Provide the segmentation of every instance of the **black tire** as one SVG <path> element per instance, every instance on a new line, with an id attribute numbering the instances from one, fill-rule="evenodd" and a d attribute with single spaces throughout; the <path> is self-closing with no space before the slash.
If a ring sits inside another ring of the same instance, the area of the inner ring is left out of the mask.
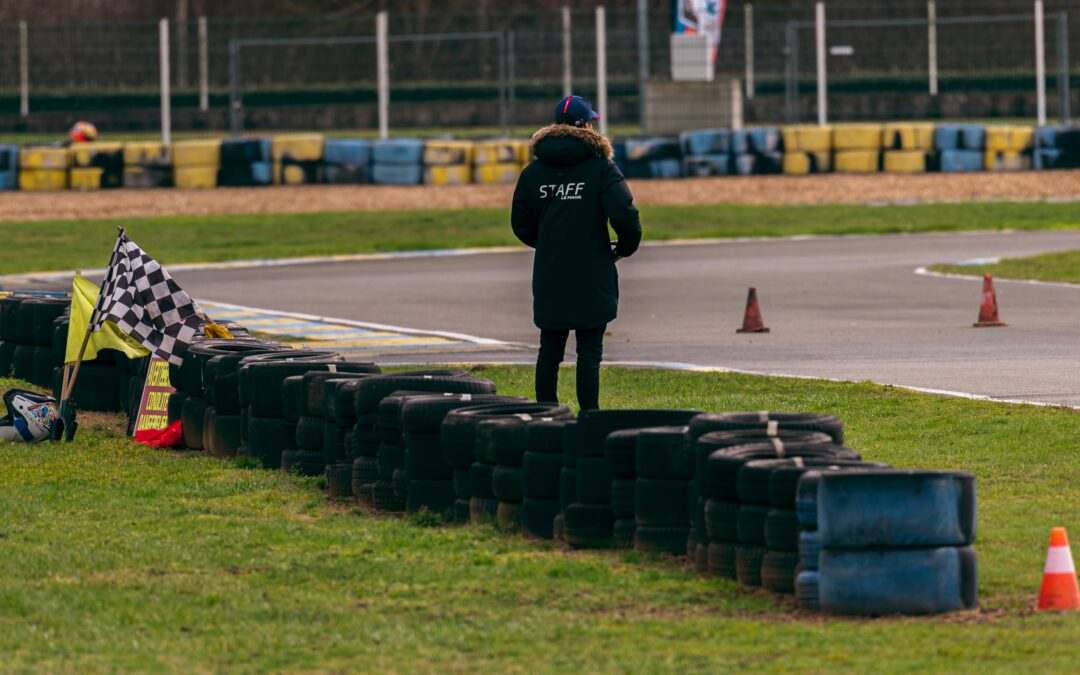
<path id="1" fill-rule="evenodd" d="M 805 570 L 818 570 L 819 566 L 820 552 L 820 540 L 817 531 L 811 530 L 809 531 L 801 531 L 799 534 L 799 542 L 798 546 L 799 550 L 800 564 Z"/>
<path id="2" fill-rule="evenodd" d="M 498 500 L 490 497 L 474 497 L 469 498 L 469 522 L 480 524 L 495 524 L 499 504 Z"/>
<path id="3" fill-rule="evenodd" d="M 771 551 L 788 552 L 798 553 L 799 542 L 798 520 L 794 510 L 780 509 L 773 508 L 767 512 L 764 531 L 765 546 Z"/>
<path id="4" fill-rule="evenodd" d="M 302 416 L 297 423 L 296 436 L 296 444 L 299 449 L 314 452 L 322 452 L 323 448 L 324 434 L 324 421 L 320 418 Z"/>
<path id="5" fill-rule="evenodd" d="M 318 371 L 340 370 L 347 367 L 340 355 L 335 353 L 303 350 L 287 350 L 277 352 L 252 355 L 242 360 L 239 365 L 239 398 L 242 406 L 250 406 L 254 415 L 262 417 L 283 417 L 282 402 L 282 382 L 288 377 Z"/>
<path id="6" fill-rule="evenodd" d="M 548 454 L 529 451 L 525 453 L 523 460 L 523 497 L 527 499 L 548 500 L 558 501 L 560 490 L 560 475 L 562 471 L 562 459 L 561 454 Z"/>
<path id="7" fill-rule="evenodd" d="M 354 462 L 352 466 L 352 477 L 353 481 L 362 485 L 374 483 L 380 479 L 377 460 L 369 457 L 359 457 Z"/>
<path id="8" fill-rule="evenodd" d="M 577 484 L 577 469 L 564 467 L 560 472 L 559 493 L 560 508 L 564 509 L 576 500 Z"/>
<path id="9" fill-rule="evenodd" d="M 685 527 L 689 520 L 686 509 L 687 501 L 687 480 L 659 480 L 638 478 L 636 482 L 634 512 L 637 523 L 641 526 L 667 528 Z"/>
<path id="10" fill-rule="evenodd" d="M 798 463 L 793 460 L 758 460 L 751 465 L 763 461 L 778 462 L 769 475 L 768 494 L 769 504 L 777 508 L 788 509 L 794 509 L 796 490 L 799 480 L 804 473 L 813 469 L 823 469 L 829 467 L 844 467 L 864 469 L 881 468 L 889 468 L 888 464 L 882 463 L 845 460 L 828 460 L 804 459 Z"/>
<path id="11" fill-rule="evenodd" d="M 709 455 L 706 468 L 705 481 L 699 484 L 703 495 L 710 497 L 732 501 L 737 500 L 737 478 L 739 470 L 747 462 L 760 459 L 774 459 L 779 457 L 802 457 L 859 460 L 859 455 L 850 449 L 830 443 L 807 443 L 795 442 L 785 443 L 775 439 L 770 442 L 750 444 L 720 448 Z M 710 433 L 699 439 L 699 446 L 709 442 Z"/>
<path id="12" fill-rule="evenodd" d="M 521 503 L 500 501 L 496 511 L 496 524 L 499 530 L 506 532 L 519 532 L 521 528 L 521 514 L 522 508 Z"/>
<path id="13" fill-rule="evenodd" d="M 406 512 L 411 513 L 416 513 L 422 510 L 448 518 L 452 517 L 455 499 L 452 482 L 447 480 L 411 480 L 408 485 L 406 504 Z"/>
<path id="14" fill-rule="evenodd" d="M 705 520 L 708 542 L 720 542 L 733 543 L 738 542 L 738 516 L 740 505 L 736 502 L 729 502 L 713 499 L 708 499 L 705 504 Z"/>
<path id="15" fill-rule="evenodd" d="M 306 476 L 319 476 L 324 474 L 326 465 L 321 453 L 308 451 L 299 450 L 297 451 L 282 452 L 282 467 L 284 470 Z"/>
<path id="16" fill-rule="evenodd" d="M 395 513 L 404 512 L 406 508 L 406 499 L 397 495 L 394 488 L 393 484 L 389 481 L 382 480 L 372 484 L 372 507 L 378 511 Z"/>
<path id="17" fill-rule="evenodd" d="M 250 456 L 259 458 L 266 468 L 280 467 L 282 453 L 287 450 L 295 450 L 299 449 L 296 443 L 298 424 L 281 419 L 271 418 L 249 417 L 247 423 L 247 437 L 246 444 Z"/>
<path id="18" fill-rule="evenodd" d="M 444 453 L 448 464 L 456 468 L 464 468 L 465 464 L 476 460 L 476 425 L 484 420 L 525 415 L 532 418 L 547 417 L 558 420 L 572 416 L 568 407 L 553 404 L 515 403 L 499 403 L 455 409 L 447 413 L 442 423 L 441 430 Z"/>
<path id="19" fill-rule="evenodd" d="M 667 426 L 679 426 L 687 424 L 694 417 L 700 415 L 701 411 L 640 409 L 638 410 L 596 410 L 584 411 L 578 419 L 578 430 L 580 441 L 578 457 L 603 457 L 605 439 L 609 434 L 620 430 Z"/>
<path id="20" fill-rule="evenodd" d="M 303 396 L 304 392 L 302 375 L 294 375 L 284 379 L 282 385 L 282 418 L 292 422 L 297 422 L 303 414 Z"/>
<path id="21" fill-rule="evenodd" d="M 634 479 L 612 479 L 610 493 L 610 504 L 617 519 L 634 519 L 636 483 Z"/>
<path id="22" fill-rule="evenodd" d="M 636 524 L 633 519 L 625 518 L 616 518 L 613 525 L 614 548 L 619 549 L 632 549 L 634 546 L 634 536 L 636 529 Z"/>
<path id="23" fill-rule="evenodd" d="M 68 316 L 63 316 L 54 321 L 52 331 L 51 344 L 54 364 L 62 365 L 66 357 L 66 351 L 67 341 L 70 325 Z M 99 353 L 99 358 L 104 354 Z M 0 373 L 4 372 L 0 367 Z"/>
<path id="24" fill-rule="evenodd" d="M 604 457 L 613 478 L 627 478 L 632 479 L 636 477 L 636 444 L 639 430 L 634 429 L 613 432 L 608 435 L 604 443 Z"/>
<path id="25" fill-rule="evenodd" d="M 521 461 L 520 457 L 515 457 L 519 450 L 523 454 L 527 421 L 516 417 L 486 419 L 476 423 L 475 430 L 474 450 L 477 462 L 495 464 L 505 464 L 511 466 L 520 465 Z M 510 450 L 500 450 L 501 446 L 510 446 Z M 500 461 L 501 456 L 506 461 Z"/>
<path id="26" fill-rule="evenodd" d="M 663 553 L 675 556 L 682 556 L 686 554 L 687 548 L 687 535 L 690 529 L 686 527 L 656 527 L 642 526 L 638 522 L 634 540 L 634 548 L 639 551 L 653 553 Z"/>
<path id="27" fill-rule="evenodd" d="M 820 432 L 829 435 L 835 444 L 842 445 L 844 441 L 844 430 L 842 421 L 831 415 L 815 413 L 747 412 L 745 413 L 710 413 L 694 419 L 690 426 L 708 426 L 711 431 L 740 430 L 750 430 L 768 433 L 772 422 L 771 429 Z"/>
<path id="28" fill-rule="evenodd" d="M 580 444 L 580 436 L 577 419 L 567 419 L 564 428 L 562 447 L 563 465 L 567 468 L 575 468 Z"/>
<path id="29" fill-rule="evenodd" d="M 43 301 L 39 298 L 31 298 L 23 301 L 18 305 L 16 317 L 16 340 L 18 344 L 33 347 L 35 344 L 34 333 L 34 307 Z"/>
<path id="30" fill-rule="evenodd" d="M 795 591 L 797 604 L 800 609 L 811 611 L 818 611 L 820 608 L 820 598 L 819 587 L 820 577 L 817 571 L 807 571 L 797 575 L 796 580 L 796 587 Z"/>
<path id="31" fill-rule="evenodd" d="M 4 377 L 8 377 L 12 376 L 14 362 L 15 352 L 17 348 L 17 343 L 4 341 L 0 343 L 0 376 Z"/>
<path id="32" fill-rule="evenodd" d="M 763 506 L 742 504 L 739 509 L 737 517 L 737 531 L 739 543 L 758 546 L 765 546 L 765 521 L 769 508 Z"/>
<path id="33" fill-rule="evenodd" d="M 128 377 L 127 373 L 119 370 L 111 364 L 84 363 L 81 369 L 71 396 L 79 410 L 110 412 L 120 411 L 119 396 L 122 382 Z M 58 368 L 54 370 L 54 383 L 58 389 L 62 380 L 63 368 Z"/>
<path id="34" fill-rule="evenodd" d="M 760 575 L 762 587 L 773 592 L 791 594 L 795 592 L 795 580 L 799 557 L 797 553 L 770 551 L 762 559 Z"/>
<path id="35" fill-rule="evenodd" d="M 530 537 L 545 540 L 553 540 L 554 532 L 554 520 L 560 511 L 558 500 L 525 498 L 522 503 L 521 526 L 523 534 Z"/>
<path id="36" fill-rule="evenodd" d="M 699 483 L 699 489 L 703 489 L 706 478 L 708 457 L 715 451 L 724 448 L 769 441 L 775 437 L 785 443 L 831 443 L 831 437 L 821 432 L 778 429 L 774 437 L 769 437 L 759 430 L 733 430 L 719 431 L 713 428 L 709 415 L 700 415 L 690 422 L 684 440 L 685 454 L 691 463 L 691 476 Z"/>
<path id="37" fill-rule="evenodd" d="M 492 382 L 471 377 L 465 371 L 441 370 L 420 370 L 397 373 L 378 375 L 364 380 L 358 387 L 355 400 L 357 415 L 368 413 L 377 412 L 379 403 L 382 399 L 396 391 L 427 391 L 445 393 L 495 394 L 495 387 Z"/>
<path id="38" fill-rule="evenodd" d="M 399 442 L 404 432 L 401 417 L 401 413 L 406 403 L 415 398 L 425 398 L 431 396 L 431 392 L 417 391 L 405 391 L 399 390 L 391 393 L 383 398 L 378 405 L 378 410 L 375 414 L 376 418 L 376 430 L 382 442 Z M 354 382 L 349 388 L 354 400 L 359 384 Z M 355 414 L 355 407 L 351 414 Z"/>
<path id="39" fill-rule="evenodd" d="M 470 469 L 453 469 L 453 487 L 455 495 L 458 499 L 466 500 L 472 496 L 471 487 Z"/>
<path id="40" fill-rule="evenodd" d="M 477 497 L 487 499 L 495 499 L 492 482 L 492 476 L 495 466 L 483 463 L 473 463 L 470 468 L 470 493 L 471 497 Z"/>
<path id="41" fill-rule="evenodd" d="M 31 344 L 24 344 L 20 343 L 15 348 L 14 352 L 12 373 L 14 378 L 26 381 L 31 382 L 34 376 L 34 365 L 36 348 Z"/>
<path id="42" fill-rule="evenodd" d="M 466 524 L 469 522 L 470 514 L 470 505 L 468 499 L 458 499 L 454 501 L 453 510 L 453 519 L 455 524 Z"/>
<path id="43" fill-rule="evenodd" d="M 190 396 L 182 392 L 173 392 L 169 397 L 167 407 L 167 419 L 170 424 L 177 420 L 181 419 L 183 403 Z"/>
<path id="44" fill-rule="evenodd" d="M 303 415 L 330 418 L 327 411 L 332 407 L 337 414 L 339 406 L 333 394 L 337 395 L 335 390 L 345 383 L 372 376 L 381 373 L 379 367 L 372 363 L 359 363 L 349 362 L 331 370 L 311 372 L 303 374 Z M 339 412 L 346 417 L 346 423 L 355 423 L 355 408 L 354 403 L 355 389 L 349 389 L 343 397 L 347 409 Z"/>
<path id="45" fill-rule="evenodd" d="M 203 432 L 202 443 L 203 450 L 212 456 L 214 456 L 211 442 L 216 414 L 216 412 L 212 405 L 208 404 L 204 412 L 204 416 L 202 428 Z"/>
<path id="46" fill-rule="evenodd" d="M 613 526 L 615 518 L 610 506 L 582 504 L 575 503 L 568 506 L 563 513 L 565 525 L 567 543 L 573 548 L 579 549 L 586 548 L 611 548 L 614 544 Z"/>
<path id="47" fill-rule="evenodd" d="M 560 542 L 565 542 L 566 538 L 565 532 L 565 516 L 561 509 L 560 510 L 553 520 L 552 529 L 552 540 Z"/>
<path id="48" fill-rule="evenodd" d="M 391 482 L 396 496 L 407 499 L 409 481 L 408 481 L 404 471 L 401 467 L 393 471 Z"/>
<path id="49" fill-rule="evenodd" d="M 346 435 L 349 430 L 340 428 L 328 423 L 324 418 L 323 423 L 323 434 L 322 449 L 324 456 L 329 463 L 344 462 L 347 456 L 346 441 Z"/>
<path id="50" fill-rule="evenodd" d="M 404 441 L 407 452 L 406 461 L 406 468 L 413 480 L 429 480 L 444 481 L 453 479 L 453 469 L 446 463 L 442 450 L 440 433 L 428 433 L 426 434 L 404 434 Z"/>
<path id="51" fill-rule="evenodd" d="M 252 340 L 228 339 L 203 339 L 196 342 L 189 347 L 180 366 L 170 365 L 170 382 L 174 388 L 194 396 L 201 397 L 205 395 L 203 380 L 205 364 L 217 356 L 243 354 L 259 354 L 273 348 L 269 343 Z"/>
<path id="52" fill-rule="evenodd" d="M 638 430 L 635 452 L 635 472 L 637 477 L 669 480 L 680 479 L 687 479 L 691 476 L 692 465 L 685 451 L 685 440 L 688 427 L 683 426 L 657 427 Z"/>
<path id="53" fill-rule="evenodd" d="M 297 451 L 290 451 L 282 452 L 280 471 L 287 473 L 292 473 L 296 471 L 298 467 L 298 463 L 296 459 Z"/>
<path id="54" fill-rule="evenodd" d="M 398 445 L 384 443 L 380 446 L 376 457 L 380 476 L 385 481 L 389 481 L 393 479 L 393 471 L 403 468 L 405 449 Z"/>
<path id="55" fill-rule="evenodd" d="M 209 441 L 210 441 L 209 451 L 212 456 L 221 457 L 236 457 L 240 445 L 241 415 L 226 415 L 220 414 L 215 411 L 213 422 L 210 431 Z"/>
<path id="56" fill-rule="evenodd" d="M 454 395 L 438 394 L 429 394 L 428 396 L 409 398 L 403 405 L 400 412 L 402 431 L 409 433 L 423 433 L 438 432 L 446 416 L 450 411 L 458 409 L 498 403 L 526 403 L 527 399 L 520 397 L 480 394 L 458 394 Z"/>
<path id="57" fill-rule="evenodd" d="M 69 308 L 70 300 L 57 298 L 59 299 L 44 299 L 32 305 L 32 343 L 38 346 L 50 348 L 51 352 L 53 334 L 55 327 L 55 321 L 61 317 Z"/>
<path id="58" fill-rule="evenodd" d="M 374 510 L 374 483 L 360 485 L 356 485 L 354 482 L 354 494 L 356 497 L 359 504 L 369 509 Z"/>
<path id="59" fill-rule="evenodd" d="M 526 451 L 539 454 L 546 454 L 561 455 L 567 420 L 563 419 L 544 420 L 540 419 L 529 424 L 526 436 Z"/>
<path id="60" fill-rule="evenodd" d="M 762 562 L 767 552 L 765 548 L 758 546 L 739 544 L 736 548 L 736 579 L 741 584 L 751 586 L 760 586 Z"/>
<path id="61" fill-rule="evenodd" d="M 512 467 L 496 465 L 492 471 L 492 491 L 495 497 L 504 502 L 520 503 L 523 498 L 523 488 L 522 471 L 520 467 Z"/>
<path id="62" fill-rule="evenodd" d="M 611 475 L 606 462 L 602 457 L 580 457 L 577 462 L 577 484 L 576 501 L 581 504 L 604 505 L 610 505 L 611 485 Z"/>
<path id="63" fill-rule="evenodd" d="M 19 305 L 28 298 L 24 296 L 13 295 L 0 299 L 0 340 L 14 344 L 18 344 L 18 319 Z"/>
<path id="64" fill-rule="evenodd" d="M 43 388 L 48 388 L 51 383 L 52 373 L 54 366 L 51 347 L 39 347 L 33 349 L 33 358 L 32 375 L 30 381 L 36 386 Z M 55 364 L 55 366 L 62 366 L 62 364 Z"/>
<path id="65" fill-rule="evenodd" d="M 339 463 L 326 466 L 327 489 L 328 495 L 331 499 L 340 499 L 352 496 L 352 468 L 349 464 Z"/>
<path id="66" fill-rule="evenodd" d="M 182 434 L 185 447 L 192 450 L 203 450 L 203 432 L 204 418 L 208 405 L 204 399 L 194 396 L 190 396 L 183 402 L 182 413 Z"/>
<path id="67" fill-rule="evenodd" d="M 734 580 L 737 576 L 736 562 L 737 558 L 737 545 L 723 542 L 712 542 L 708 545 L 707 554 L 707 561 L 708 573 L 711 575 Z"/>

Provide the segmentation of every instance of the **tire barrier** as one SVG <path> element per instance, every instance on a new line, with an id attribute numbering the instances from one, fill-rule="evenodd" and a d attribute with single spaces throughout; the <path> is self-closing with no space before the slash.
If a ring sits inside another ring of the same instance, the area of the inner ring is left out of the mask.
<path id="1" fill-rule="evenodd" d="M 630 138 L 614 144 L 616 163 L 627 178 L 679 178 L 682 174 L 682 151 L 678 138 L 655 137 L 653 138 Z"/>
<path id="2" fill-rule="evenodd" d="M 372 181 L 377 184 L 404 185 L 421 184 L 423 176 L 423 164 L 424 142 L 417 139 L 384 139 L 375 141 L 373 148 L 373 158 Z"/>
<path id="3" fill-rule="evenodd" d="M 221 142 L 217 140 L 177 142 L 173 147 L 173 178 L 175 187 L 182 189 L 205 189 L 217 187 L 218 182 L 218 174 L 221 164 Z"/>
<path id="4" fill-rule="evenodd" d="M 259 138 L 234 138 L 222 140 L 220 148 L 220 167 L 218 175 L 218 185 L 237 187 L 271 185 L 273 177 L 273 168 L 270 138 L 263 137 Z"/>
<path id="5" fill-rule="evenodd" d="M 321 183 L 322 164 L 324 148 L 324 137 L 320 134 L 292 134 L 271 136 L 271 153 L 273 164 L 273 184 L 295 185 Z"/>
<path id="6" fill-rule="evenodd" d="M 123 147 L 123 187 L 128 188 L 149 188 L 168 187 L 173 184 L 172 167 L 172 146 L 158 143 L 125 143 Z"/>
<path id="7" fill-rule="evenodd" d="M 327 183 L 336 184 L 361 184 L 370 182 L 372 157 L 372 143 L 366 140 L 336 139 L 326 138 L 324 145 L 324 161 L 323 174 Z"/>
<path id="8" fill-rule="evenodd" d="M 74 190 L 92 190 L 122 187 L 123 183 L 124 160 L 122 143 L 76 143 L 70 147 L 71 158 L 70 187 Z"/>
<path id="9" fill-rule="evenodd" d="M 18 188 L 22 190 L 35 191 L 68 189 L 68 172 L 70 165 L 70 155 L 67 148 L 49 147 L 25 147 L 20 150 L 18 161 Z"/>
<path id="10" fill-rule="evenodd" d="M 0 191 L 11 190 L 15 189 L 18 185 L 18 166 L 19 150 L 17 146 L 6 144 L 0 144 Z"/>

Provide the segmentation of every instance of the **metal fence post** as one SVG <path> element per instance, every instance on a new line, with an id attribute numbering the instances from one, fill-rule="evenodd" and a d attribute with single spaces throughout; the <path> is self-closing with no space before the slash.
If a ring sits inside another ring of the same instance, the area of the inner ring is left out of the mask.
<path id="1" fill-rule="evenodd" d="M 755 92 L 754 61 L 754 39 L 753 16 L 753 7 L 752 3 L 747 3 L 744 8 L 745 76 L 745 94 L 747 99 L 753 99 Z"/>
<path id="2" fill-rule="evenodd" d="M 189 82 L 188 71 L 188 42 L 189 38 L 188 27 L 188 8 L 189 0 L 177 0 L 176 7 L 177 65 L 177 82 L 179 88 L 186 88 Z"/>
<path id="3" fill-rule="evenodd" d="M 243 119 L 241 77 L 241 44 L 236 38 L 229 40 L 229 91 L 230 127 L 233 134 L 241 134 L 243 129 Z"/>
<path id="4" fill-rule="evenodd" d="M 571 42 L 572 38 L 571 31 L 571 11 L 569 7 L 562 7 L 562 48 L 563 70 L 563 97 L 569 97 L 572 93 L 572 55 Z"/>
<path id="5" fill-rule="evenodd" d="M 650 74 L 649 27 L 648 5 L 647 0 L 638 0 L 637 7 L 638 53 L 638 86 L 639 108 L 639 120 L 643 122 L 645 111 L 645 94 L 646 84 Z"/>
<path id="6" fill-rule="evenodd" d="M 20 83 L 20 116 L 25 117 L 29 116 L 29 70 L 28 47 L 28 26 L 26 21 L 19 21 L 19 61 Z"/>
<path id="7" fill-rule="evenodd" d="M 935 0 L 928 0 L 927 6 L 928 28 L 928 63 L 929 85 L 929 93 L 933 96 L 938 96 L 938 61 L 936 4 Z"/>
<path id="8" fill-rule="evenodd" d="M 161 126 L 162 144 L 171 144 L 171 101 L 170 78 L 169 43 L 169 20 L 163 17 L 159 23 L 160 78 L 161 112 Z"/>
<path id="9" fill-rule="evenodd" d="M 1068 32 L 1068 12 L 1060 11 L 1057 16 L 1058 79 L 1059 101 L 1059 121 L 1064 124 L 1071 123 L 1071 102 L 1070 69 Z"/>
<path id="10" fill-rule="evenodd" d="M 1044 25 L 1044 8 L 1042 0 L 1035 0 L 1034 4 L 1036 65 L 1037 124 L 1046 125 L 1046 99 L 1045 76 L 1045 48 Z"/>
<path id="11" fill-rule="evenodd" d="M 818 124 L 824 127 L 827 123 L 827 91 L 825 21 L 825 7 L 824 2 L 816 2 L 815 14 L 816 53 L 817 69 L 817 100 Z"/>
<path id="12" fill-rule="evenodd" d="M 599 122 L 599 131 L 601 135 L 607 135 L 607 124 L 610 113 L 607 103 L 607 65 L 606 42 L 606 14 L 604 6 L 597 6 L 596 11 L 596 51 L 598 102 L 599 112 L 601 116 Z"/>
<path id="13" fill-rule="evenodd" d="M 380 11 L 377 16 L 376 24 L 378 97 L 378 112 L 379 138 L 386 139 L 389 135 L 389 100 L 390 94 L 388 40 L 388 11 Z"/>
<path id="14" fill-rule="evenodd" d="M 207 17 L 201 15 L 198 19 L 198 42 L 199 74 L 199 107 L 201 112 L 207 112 L 209 107 L 209 95 L 208 91 L 209 87 L 208 83 L 209 77 L 208 68 L 208 28 Z"/>

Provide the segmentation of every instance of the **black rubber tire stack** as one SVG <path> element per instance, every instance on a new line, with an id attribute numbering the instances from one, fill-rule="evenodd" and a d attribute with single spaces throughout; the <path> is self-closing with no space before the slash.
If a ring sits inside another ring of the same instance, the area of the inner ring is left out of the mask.
<path id="1" fill-rule="evenodd" d="M 637 433 L 634 458 L 636 480 L 634 510 L 634 518 L 637 526 L 633 546 L 638 551 L 682 556 L 687 553 L 687 537 L 689 533 L 689 500 L 688 478 L 690 474 L 690 462 L 684 451 L 684 439 L 689 427 L 683 426 L 645 428 Z"/>
<path id="2" fill-rule="evenodd" d="M 447 520 L 452 516 L 453 504 L 452 470 L 446 465 L 437 433 L 419 434 L 406 434 L 403 427 L 402 410 L 408 402 L 415 399 L 430 398 L 433 392 L 417 391 L 398 391 L 380 400 L 377 421 L 377 429 L 381 441 L 403 449 L 400 465 L 394 467 L 392 475 L 396 495 L 405 499 L 405 512 L 412 513 L 426 511 Z"/>
<path id="3" fill-rule="evenodd" d="M 526 431 L 526 450 L 522 459 L 523 498 L 521 512 L 521 528 L 524 535 L 540 539 L 551 540 L 554 534 L 554 522 L 560 511 L 560 484 L 563 467 L 563 440 L 566 427 L 572 420 L 560 419 L 540 419 L 529 424 Z"/>
<path id="4" fill-rule="evenodd" d="M 534 420 L 528 414 L 517 418 L 509 418 L 505 420 L 493 420 L 479 424 L 477 431 L 477 460 L 493 463 L 492 476 L 492 493 L 498 501 L 496 523 L 501 530 L 517 533 L 521 528 L 521 515 L 524 489 L 522 464 L 528 441 L 528 427 Z M 489 425 L 496 425 L 490 428 L 490 434 L 486 433 Z"/>
<path id="5" fill-rule="evenodd" d="M 566 421 L 563 428 L 562 449 L 562 467 L 560 471 L 559 488 L 559 511 L 554 520 L 552 538 L 556 541 L 566 542 L 565 512 L 568 506 L 576 501 L 576 494 L 577 470 L 576 465 L 580 442 L 578 422 L 575 418 Z"/>
<path id="6" fill-rule="evenodd" d="M 636 472 L 635 459 L 637 439 L 640 429 L 629 429 L 614 432 L 608 435 L 604 447 L 604 463 L 607 467 L 609 488 L 609 501 L 615 520 L 613 526 L 616 548 L 632 548 L 634 544 L 634 535 L 636 530 L 635 511 Z"/>
<path id="7" fill-rule="evenodd" d="M 233 457 L 243 452 L 244 422 L 239 397 L 239 379 L 238 370 L 244 359 L 250 356 L 286 350 L 286 346 L 271 342 L 241 341 L 232 340 L 233 344 L 210 348 L 219 354 L 210 356 L 202 365 L 202 386 L 208 406 L 204 423 L 204 450 L 215 457 Z"/>

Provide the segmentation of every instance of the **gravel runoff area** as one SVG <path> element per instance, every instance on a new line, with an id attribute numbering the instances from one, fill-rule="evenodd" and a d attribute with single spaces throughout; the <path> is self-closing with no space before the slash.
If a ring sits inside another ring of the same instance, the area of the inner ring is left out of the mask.
<path id="1" fill-rule="evenodd" d="M 311 185 L 307 186 L 260 188 L 222 188 L 204 191 L 184 191 L 173 189 L 119 190 L 83 192 L 9 192 L 0 194 L 0 222 L 139 217 L 170 215 L 202 215 L 410 209 L 509 208 L 513 185 L 429 187 Z M 1080 199 L 1080 171 L 1047 171 L 1041 172 L 893 175 L 762 176 L 630 181 L 637 202 L 642 205 L 691 205 L 714 204 L 779 205 L 866 203 L 896 203 L 982 200 Z"/>

